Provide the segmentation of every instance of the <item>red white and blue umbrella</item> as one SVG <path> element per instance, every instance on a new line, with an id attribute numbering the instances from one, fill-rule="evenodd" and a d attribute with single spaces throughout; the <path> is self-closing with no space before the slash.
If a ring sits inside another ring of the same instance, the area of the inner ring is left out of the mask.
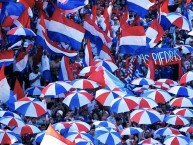
<path id="1" fill-rule="evenodd" d="M 124 96 L 127 94 L 121 90 L 122 89 L 116 88 L 111 89 L 107 87 L 96 91 L 95 99 L 101 104 L 104 106 L 110 106 L 110 104 L 114 99 L 118 97 Z"/>
<path id="2" fill-rule="evenodd" d="M 77 91 L 73 91 L 68 93 L 67 92 L 63 101 L 63 103 L 64 103 L 69 107 L 71 108 L 76 107 L 80 107 L 85 105 L 91 103 L 91 102 L 94 97 L 89 93 L 83 90 L 80 91 L 76 90 Z"/>
<path id="3" fill-rule="evenodd" d="M 39 86 L 34 86 L 36 87 L 31 87 L 26 89 L 25 92 L 25 94 L 32 96 L 37 96 L 41 95 L 42 91 L 44 88 L 45 87 Z"/>
<path id="4" fill-rule="evenodd" d="M 180 98 L 175 98 L 169 102 L 170 107 L 171 106 L 182 107 L 193 107 L 193 99 L 184 97 L 178 97 Z"/>
<path id="5" fill-rule="evenodd" d="M 87 76 L 87 77 L 91 75 L 92 73 L 96 72 L 97 66 L 87 66 L 89 67 L 85 67 L 79 72 L 79 76 Z"/>
<path id="6" fill-rule="evenodd" d="M 97 140 L 98 140 L 102 143 L 106 145 L 116 145 L 120 143 L 121 141 L 121 139 L 120 134 L 113 129 L 112 128 L 98 127 L 97 129 L 96 127 L 95 134 Z"/>
<path id="7" fill-rule="evenodd" d="M 39 117 L 46 113 L 47 111 L 46 104 L 34 98 L 26 97 L 23 98 L 14 103 L 15 105 L 15 110 L 25 116 L 34 117 Z"/>
<path id="8" fill-rule="evenodd" d="M 80 89 L 94 89 L 100 86 L 95 82 L 91 80 L 85 79 L 75 79 L 77 80 L 73 80 L 70 84 L 75 88 Z"/>
<path id="9" fill-rule="evenodd" d="M 15 133 L 9 130 L 1 130 L 0 128 L 0 144 L 12 144 L 18 141 L 18 139 L 16 137 Z"/>
<path id="10" fill-rule="evenodd" d="M 52 98 L 63 93 L 65 93 L 69 91 L 69 90 L 73 88 L 71 85 L 65 82 L 61 81 L 56 81 L 56 82 L 48 84 L 42 91 L 42 93 L 40 97 L 45 97 Z"/>
<path id="11" fill-rule="evenodd" d="M 74 142 L 77 144 L 75 145 L 94 145 L 94 144 L 86 140 L 81 138 L 77 138 L 77 140 L 76 138 Z"/>
<path id="12" fill-rule="evenodd" d="M 193 110 L 185 108 L 180 108 L 175 110 L 172 112 L 176 115 L 178 115 L 186 117 L 193 117 Z"/>
<path id="13" fill-rule="evenodd" d="M 95 121 L 93 124 L 98 127 L 107 127 L 115 129 L 117 128 L 115 125 L 108 121 Z"/>
<path id="14" fill-rule="evenodd" d="M 98 67 L 99 66 L 101 66 L 105 67 L 108 71 L 113 72 L 117 70 L 119 68 L 111 61 L 113 60 L 106 60 L 108 59 L 100 60 L 102 59 L 98 59 L 94 61 L 94 65 Z"/>
<path id="15" fill-rule="evenodd" d="M 126 96 L 122 97 L 119 97 L 113 100 L 110 105 L 111 107 L 111 111 L 117 113 L 129 112 L 131 110 L 137 107 L 138 107 L 139 99 L 137 97 L 131 96 Z"/>
<path id="16" fill-rule="evenodd" d="M 14 128 L 13 131 L 15 134 L 23 135 L 26 134 L 36 134 L 41 132 L 41 130 L 37 127 L 35 125 L 31 125 L 27 124 L 25 126 L 19 127 Z"/>
<path id="17" fill-rule="evenodd" d="M 157 134 L 162 136 L 173 135 L 171 134 L 179 135 L 180 133 L 178 130 L 171 127 L 163 127 L 165 128 L 160 128 L 155 131 L 154 134 Z"/>
<path id="18" fill-rule="evenodd" d="M 186 132 L 184 133 L 188 132 L 193 133 L 193 127 L 182 127 L 182 128 L 178 130 L 181 132 Z"/>
<path id="19" fill-rule="evenodd" d="M 131 84 L 138 85 L 152 85 L 156 83 L 151 79 L 147 78 L 136 78 L 138 79 L 134 79 L 131 83 Z"/>
<path id="20" fill-rule="evenodd" d="M 163 90 L 157 89 L 159 90 L 151 90 L 147 91 L 143 94 L 140 96 L 150 98 L 154 100 L 158 103 L 162 103 L 162 104 L 167 102 L 171 100 L 172 99 L 171 95 L 167 92 Z"/>
<path id="21" fill-rule="evenodd" d="M 19 127 L 25 126 L 25 122 L 24 124 L 23 120 L 13 117 L 7 116 L 5 117 L 0 118 L 0 123 L 1 123 L 8 126 Z"/>
<path id="22" fill-rule="evenodd" d="M 71 127 L 69 128 L 69 132 L 74 131 L 79 131 L 79 132 L 83 131 L 87 132 L 90 131 L 90 125 L 85 122 L 79 121 L 71 121 L 73 122 L 69 122 L 71 123 Z"/>
<path id="23" fill-rule="evenodd" d="M 156 140 L 152 138 L 148 138 L 148 139 L 143 140 L 138 143 L 138 145 L 163 145 L 161 143 Z"/>
<path id="24" fill-rule="evenodd" d="M 4 117 L 9 116 L 21 119 L 21 117 L 17 114 L 10 111 L 0 111 L 0 117 Z"/>
<path id="25" fill-rule="evenodd" d="M 71 131 L 73 132 L 68 132 L 68 134 L 64 137 L 67 139 L 73 142 L 75 141 L 75 139 L 81 138 L 86 140 L 92 143 L 94 142 L 94 139 L 90 134 L 83 131 L 81 132 L 75 131 Z"/>
<path id="26" fill-rule="evenodd" d="M 184 54 L 185 54 L 193 52 L 193 47 L 192 47 L 189 45 L 182 45 L 178 46 L 179 49 L 180 47 L 182 51 L 180 51 Z"/>
<path id="27" fill-rule="evenodd" d="M 164 140 L 164 144 L 167 145 L 189 145 L 189 141 L 188 137 L 186 137 L 182 135 L 168 135 L 170 136 L 166 136 L 166 138 Z"/>
<path id="28" fill-rule="evenodd" d="M 71 122 L 59 122 L 54 124 L 53 123 L 53 127 L 55 130 L 60 132 L 62 129 L 70 128 L 71 126 Z"/>
<path id="29" fill-rule="evenodd" d="M 189 97 L 193 95 L 193 90 L 189 88 L 182 86 L 175 86 L 171 88 L 168 90 L 168 92 L 173 94 L 177 96 L 180 96 Z"/>
<path id="30" fill-rule="evenodd" d="M 163 82 L 157 82 L 157 80 L 153 86 L 159 89 L 167 90 L 170 89 L 170 86 L 167 84 Z"/>
<path id="31" fill-rule="evenodd" d="M 159 105 L 153 100 L 153 99 L 145 97 L 138 97 L 139 101 L 139 104 L 137 108 L 153 108 Z"/>
<path id="32" fill-rule="evenodd" d="M 172 24 L 183 30 L 191 31 L 189 30 L 191 30 L 191 26 L 189 20 L 184 16 L 179 13 L 174 12 L 170 12 L 169 14 L 168 12 L 167 18 Z"/>
<path id="33" fill-rule="evenodd" d="M 183 75 L 180 80 L 180 84 L 185 84 L 193 80 L 193 71 L 189 71 Z"/>
<path id="34" fill-rule="evenodd" d="M 139 110 L 135 110 L 131 113 L 131 117 L 130 120 L 139 124 L 152 124 L 161 120 L 161 118 L 160 113 L 155 110 L 151 109 L 137 109 Z"/>
<path id="35" fill-rule="evenodd" d="M 134 127 L 128 127 L 120 131 L 120 135 L 122 136 L 125 135 L 129 135 L 138 134 L 144 131 L 140 128 Z"/>
<path id="36" fill-rule="evenodd" d="M 179 85 L 176 81 L 169 79 L 160 79 L 156 81 L 158 82 L 162 82 L 168 84 L 170 86 L 175 86 Z"/>
<path id="37" fill-rule="evenodd" d="M 135 92 L 140 93 L 144 93 L 149 89 L 145 87 L 137 87 L 132 90 Z"/>
<path id="38" fill-rule="evenodd" d="M 42 133 L 38 133 L 35 137 L 35 139 L 34 139 L 36 143 L 41 143 L 44 137 L 45 133 L 46 132 L 40 132 Z"/>
<path id="39" fill-rule="evenodd" d="M 179 125 L 184 126 L 188 124 L 189 122 L 185 117 L 176 115 L 169 115 L 164 118 L 164 122 L 165 122 L 172 125 Z"/>
<path id="40" fill-rule="evenodd" d="M 24 36 L 36 36 L 36 34 L 30 29 L 22 27 L 17 27 L 13 28 L 7 32 L 7 35 L 11 35 Z"/>

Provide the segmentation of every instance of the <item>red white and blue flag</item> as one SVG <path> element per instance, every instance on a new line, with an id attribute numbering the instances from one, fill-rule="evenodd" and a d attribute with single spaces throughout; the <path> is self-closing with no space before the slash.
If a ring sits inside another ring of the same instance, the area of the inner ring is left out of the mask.
<path id="1" fill-rule="evenodd" d="M 0 67 L 2 67 L 3 63 L 6 67 L 7 66 L 13 63 L 14 59 L 14 54 L 13 50 L 8 50 L 0 52 Z"/>
<path id="2" fill-rule="evenodd" d="M 85 67 L 88 66 L 93 66 L 94 65 L 93 62 L 93 58 L 92 49 L 90 44 L 90 40 L 88 38 L 87 41 L 85 48 L 84 53 L 85 54 L 83 59 L 83 63 Z"/>
<path id="3" fill-rule="evenodd" d="M 109 48 L 105 45 L 103 45 L 102 49 L 99 54 L 99 58 L 104 59 L 110 60 L 115 63 L 114 57 L 112 55 Z"/>

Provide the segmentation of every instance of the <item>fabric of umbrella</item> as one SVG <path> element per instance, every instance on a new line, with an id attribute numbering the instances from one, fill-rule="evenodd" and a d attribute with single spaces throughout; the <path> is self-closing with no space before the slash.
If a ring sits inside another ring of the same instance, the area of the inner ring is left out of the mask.
<path id="1" fill-rule="evenodd" d="M 68 92 L 69 90 L 73 88 L 71 85 L 65 82 L 61 81 L 56 81 L 56 82 L 48 84 L 42 91 L 42 93 L 40 97 L 44 97 L 53 98 L 56 96 L 61 94 L 64 93 Z"/>
<path id="2" fill-rule="evenodd" d="M 77 138 L 77 140 L 76 138 L 74 142 L 77 144 L 75 145 L 94 145 L 94 144 L 86 140 L 81 138 Z"/>
<path id="3" fill-rule="evenodd" d="M 95 135 L 98 140 L 102 143 L 106 145 L 115 145 L 120 143 L 121 141 L 121 139 L 119 133 L 117 132 L 113 129 L 111 128 L 99 127 L 95 129 Z"/>
<path id="4" fill-rule="evenodd" d="M 170 86 L 175 86 L 179 85 L 176 81 L 169 79 L 160 79 L 156 81 L 158 82 L 162 82 L 168 84 Z"/>
<path id="5" fill-rule="evenodd" d="M 166 136 L 166 138 L 164 140 L 164 144 L 167 145 L 188 145 L 189 143 L 189 139 L 186 137 L 182 135 L 168 135 L 170 136 Z"/>
<path id="6" fill-rule="evenodd" d="M 184 16 L 179 13 L 175 12 L 170 12 L 169 14 L 168 12 L 167 18 L 172 24 L 183 30 L 191 31 L 189 30 L 191 30 L 191 26 L 188 19 Z"/>
<path id="7" fill-rule="evenodd" d="M 164 122 L 165 122 L 172 125 L 179 125 L 184 126 L 188 124 L 189 122 L 185 117 L 176 115 L 169 115 L 164 118 Z"/>
<path id="8" fill-rule="evenodd" d="M 171 95 L 167 92 L 163 90 L 157 89 L 159 90 L 151 90 L 147 91 L 143 94 L 140 96 L 145 97 L 146 97 L 150 98 L 154 100 L 158 103 L 165 103 L 171 100 L 172 99 Z"/>
<path id="9" fill-rule="evenodd" d="M 179 135 L 180 133 L 178 130 L 171 127 L 163 127 L 165 128 L 160 128 L 155 131 L 154 134 L 158 134 L 162 136 L 173 135 L 171 134 Z"/>
<path id="10" fill-rule="evenodd" d="M 90 125 L 84 122 L 75 120 L 76 121 L 69 122 L 71 123 L 71 127 L 69 128 L 69 132 L 75 131 L 79 131 L 79 132 L 83 131 L 87 132 L 90 131 Z"/>
<path id="11" fill-rule="evenodd" d="M 35 139 L 34 139 L 36 143 L 41 143 L 44 137 L 45 133 L 46 132 L 40 132 L 42 133 L 38 133 L 35 137 Z"/>
<path id="12" fill-rule="evenodd" d="M 21 119 L 21 117 L 17 114 L 10 111 L 0 111 L 0 117 L 4 117 L 9 116 Z"/>
<path id="13" fill-rule="evenodd" d="M 169 102 L 170 107 L 171 106 L 182 107 L 193 107 L 193 99 L 184 97 L 178 97 L 180 98 L 175 98 Z"/>
<path id="14" fill-rule="evenodd" d="M 34 117 L 39 117 L 46 113 L 47 111 L 46 104 L 34 98 L 26 97 L 23 98 L 14 103 L 15 105 L 15 110 L 25 116 Z"/>
<path id="15" fill-rule="evenodd" d="M 98 127 L 107 127 L 115 129 L 117 128 L 115 125 L 108 121 L 95 121 L 93 124 Z"/>
<path id="16" fill-rule="evenodd" d="M 91 75 L 92 73 L 96 72 L 97 66 L 87 66 L 89 67 L 85 67 L 80 71 L 79 75 L 82 76 L 87 76 L 87 77 Z"/>
<path id="17" fill-rule="evenodd" d="M 156 83 L 151 79 L 145 78 L 138 78 L 133 80 L 132 80 L 131 84 L 138 85 L 152 85 Z"/>
<path id="18" fill-rule="evenodd" d="M 85 79 L 75 79 L 77 80 L 73 80 L 70 84 L 75 88 L 80 89 L 94 89 L 100 86 L 95 82 L 91 80 Z"/>
<path id="19" fill-rule="evenodd" d="M 143 140 L 138 143 L 138 145 L 163 145 L 161 143 L 156 140 L 152 138 L 148 138 L 148 139 Z"/>
<path id="20" fill-rule="evenodd" d="M 44 88 L 45 87 L 39 86 L 34 86 L 36 87 L 31 87 L 26 89 L 25 92 L 25 94 L 32 96 L 37 96 L 41 95 L 42 91 Z"/>
<path id="21" fill-rule="evenodd" d="M 183 128 L 179 129 L 180 132 L 184 132 L 187 133 L 185 132 L 193 133 L 193 127 L 181 127 Z"/>
<path id="22" fill-rule="evenodd" d="M 106 87 L 106 88 L 101 89 L 96 91 L 95 99 L 101 104 L 104 106 L 110 106 L 110 103 L 116 98 L 120 96 L 121 98 L 121 96 L 125 96 L 127 94 L 121 90 L 122 89 L 116 88 L 111 89 Z"/>
<path id="23" fill-rule="evenodd" d="M 18 141 L 18 139 L 17 139 L 15 134 L 13 134 L 15 133 L 9 130 L 1 130 L 0 128 L 0 144 L 12 144 Z"/>
<path id="24" fill-rule="evenodd" d="M 60 132 L 62 129 L 70 128 L 71 126 L 71 122 L 59 122 L 54 124 L 53 123 L 53 127 L 55 130 Z"/>
<path id="25" fill-rule="evenodd" d="M 130 120 L 139 124 L 152 124 L 161 120 L 160 112 L 159 114 L 156 110 L 150 109 L 137 109 L 139 110 L 135 110 L 131 113 L 131 117 Z"/>
<path id="26" fill-rule="evenodd" d="M 89 93 L 83 90 L 80 91 L 76 90 L 78 91 L 74 91 L 67 93 L 66 94 L 64 99 L 63 102 L 65 104 L 69 107 L 71 108 L 76 107 L 80 107 L 85 105 L 91 103 L 91 102 L 94 97 Z"/>
<path id="27" fill-rule="evenodd" d="M 39 128 L 34 125 L 30 125 L 26 124 L 25 126 L 19 127 L 14 128 L 13 131 L 15 134 L 23 135 L 26 134 L 34 134 L 42 132 L 41 131 Z"/>
<path id="28" fill-rule="evenodd" d="M 113 72 L 117 70 L 118 68 L 112 61 L 112 60 L 103 59 L 105 60 L 97 59 L 94 61 L 94 65 L 98 67 L 101 66 L 105 67 L 108 71 Z"/>
<path id="29" fill-rule="evenodd" d="M 127 135 L 138 134 L 144 131 L 140 128 L 134 127 L 128 127 L 120 131 L 120 135 Z"/>
<path id="30" fill-rule="evenodd" d="M 36 36 L 36 34 L 30 29 L 22 27 L 17 27 L 13 28 L 7 32 L 7 35 L 11 35 L 24 36 Z"/>
<path id="31" fill-rule="evenodd" d="M 119 97 L 113 100 L 110 105 L 111 107 L 111 111 L 117 113 L 129 112 L 131 110 L 137 107 L 139 102 L 139 99 L 137 97 L 131 96 L 126 96 L 122 97 Z"/>
<path id="32" fill-rule="evenodd" d="M 189 88 L 182 86 L 175 86 L 171 88 L 168 90 L 168 92 L 173 94 L 177 96 L 181 96 L 188 97 L 192 95 L 193 94 L 193 90 Z"/>
<path id="33" fill-rule="evenodd" d="M 135 92 L 140 93 L 144 93 L 149 89 L 145 87 L 137 87 L 132 90 Z"/>
<path id="34" fill-rule="evenodd" d="M 137 108 L 134 109 L 145 108 L 153 108 L 159 105 L 153 100 L 153 99 L 145 97 L 138 97 L 139 101 L 139 103 L 137 104 L 139 104 Z"/>
<path id="35" fill-rule="evenodd" d="M 25 122 L 24 124 L 23 120 L 13 117 L 7 116 L 5 117 L 0 118 L 0 123 L 1 123 L 8 126 L 19 127 L 25 126 Z"/>
<path id="36" fill-rule="evenodd" d="M 193 52 L 193 48 L 189 45 L 181 45 L 177 47 L 180 48 L 182 53 L 185 54 Z"/>
<path id="37" fill-rule="evenodd" d="M 185 108 L 180 108 L 175 110 L 172 112 L 176 115 L 178 115 L 186 117 L 193 117 L 193 110 Z"/>
<path id="38" fill-rule="evenodd" d="M 180 80 L 180 84 L 186 84 L 191 81 L 193 80 L 193 71 L 189 71 L 183 75 Z"/>
<path id="39" fill-rule="evenodd" d="M 170 86 L 167 84 L 163 82 L 157 82 L 157 80 L 153 86 L 159 89 L 167 90 L 170 89 Z"/>

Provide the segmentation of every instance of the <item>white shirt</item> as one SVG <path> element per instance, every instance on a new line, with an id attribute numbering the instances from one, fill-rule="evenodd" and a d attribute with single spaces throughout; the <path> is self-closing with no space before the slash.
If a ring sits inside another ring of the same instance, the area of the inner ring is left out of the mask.
<path id="1" fill-rule="evenodd" d="M 41 64 L 42 62 L 42 72 L 46 70 L 50 70 L 50 66 L 49 59 L 47 56 L 48 55 L 42 55 Z"/>
<path id="2" fill-rule="evenodd" d="M 39 73 L 36 74 L 33 72 L 29 74 L 29 79 L 30 81 L 34 79 L 39 75 L 41 74 Z M 41 86 L 40 79 L 40 78 L 35 81 L 36 82 L 31 83 L 31 87 L 40 86 Z"/>

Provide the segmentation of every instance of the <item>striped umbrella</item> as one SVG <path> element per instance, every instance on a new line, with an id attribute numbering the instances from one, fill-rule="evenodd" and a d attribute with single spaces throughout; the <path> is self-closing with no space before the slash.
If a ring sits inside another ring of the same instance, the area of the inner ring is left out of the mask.
<path id="1" fill-rule="evenodd" d="M 167 145 L 189 145 L 189 139 L 186 137 L 182 135 L 168 135 L 170 136 L 166 136 L 166 138 L 164 140 L 164 144 Z"/>
<path id="2" fill-rule="evenodd" d="M 8 116 L 17 118 L 21 119 L 21 117 L 17 114 L 10 111 L 0 111 L 0 117 L 4 117 Z"/>
<path id="3" fill-rule="evenodd" d="M 127 135 L 138 134 L 144 131 L 140 128 L 134 127 L 128 127 L 120 131 L 120 135 Z"/>
<path id="4" fill-rule="evenodd" d="M 186 117 L 193 117 L 193 110 L 185 108 L 178 108 L 180 109 L 176 109 L 172 112 L 176 115 L 178 115 Z"/>
<path id="5" fill-rule="evenodd" d="M 34 125 L 32 125 L 26 124 L 26 125 L 21 127 L 17 127 L 13 129 L 13 132 L 20 135 L 29 134 L 33 134 L 40 133 L 41 132 L 39 128 Z"/>
<path id="6" fill-rule="evenodd" d="M 179 125 L 184 126 L 188 124 L 189 122 L 186 118 L 181 116 L 175 115 L 169 115 L 164 118 L 164 122 L 165 122 L 172 125 Z"/>
<path id="7" fill-rule="evenodd" d="M 138 145 L 163 145 L 161 143 L 154 139 L 150 138 L 143 140 L 138 143 Z"/>
<path id="8" fill-rule="evenodd" d="M 0 118 L 0 123 L 4 124 L 4 125 L 16 127 L 21 127 L 25 125 L 25 122 L 24 124 L 23 120 L 13 117 L 8 116 Z"/>
<path id="9" fill-rule="evenodd" d="M 26 89 L 25 92 L 25 94 L 32 96 L 37 96 L 41 95 L 42 91 L 44 88 L 45 87 L 39 86 L 34 86 L 36 87 L 31 87 Z"/>
<path id="10" fill-rule="evenodd" d="M 13 134 L 15 133 L 9 130 L 0 130 L 0 144 L 12 144 L 18 141 L 15 134 Z"/>
<path id="11" fill-rule="evenodd" d="M 180 84 L 183 85 L 181 84 L 186 84 L 191 81 L 193 80 L 193 71 L 189 71 L 183 75 L 180 80 Z"/>
<path id="12" fill-rule="evenodd" d="M 145 87 L 137 87 L 132 90 L 135 92 L 140 93 L 144 93 L 149 89 Z"/>
<path id="13" fill-rule="evenodd" d="M 70 123 L 72 122 L 60 122 L 56 123 L 52 125 L 55 130 L 60 132 L 62 129 L 70 128 L 72 124 Z"/>
<path id="14" fill-rule="evenodd" d="M 193 127 L 181 127 L 183 128 L 179 129 L 179 131 L 183 132 L 187 133 L 185 132 L 193 133 Z"/>
<path id="15" fill-rule="evenodd" d="M 193 107 L 193 99 L 184 97 L 178 97 L 180 98 L 175 98 L 169 102 L 170 107 L 171 106 L 182 107 Z"/>
<path id="16" fill-rule="evenodd" d="M 75 79 L 77 80 L 73 80 L 70 84 L 75 88 L 80 89 L 94 89 L 100 86 L 94 81 L 86 79 Z"/>
<path id="17" fill-rule="evenodd" d="M 35 139 L 34 139 L 36 143 L 41 143 L 44 137 L 45 133 L 46 132 L 40 132 L 42 133 L 38 133 L 35 137 Z"/>
<path id="18" fill-rule="evenodd" d="M 189 45 L 181 45 L 177 47 L 179 48 L 183 51 L 180 51 L 184 54 L 185 54 L 193 52 L 193 48 Z"/>
<path id="19" fill-rule="evenodd" d="M 71 123 L 71 127 L 69 128 L 69 132 L 75 131 L 79 131 L 79 132 L 83 131 L 88 132 L 90 131 L 90 125 L 84 122 L 75 120 L 76 121 L 69 122 Z"/>
<path id="20" fill-rule="evenodd" d="M 156 81 L 158 82 L 162 82 L 168 84 L 170 86 L 175 86 L 179 85 L 176 81 L 169 79 L 160 79 Z"/>
<path id="21" fill-rule="evenodd" d="M 137 109 L 142 108 L 153 108 L 159 105 L 153 100 L 153 99 L 145 97 L 138 97 L 139 101 L 139 104 L 137 108 L 135 108 L 135 109 L 139 108 Z"/>
<path id="22" fill-rule="evenodd" d="M 153 86 L 159 89 L 167 90 L 170 89 L 170 86 L 167 84 L 163 82 L 157 82 L 157 80 Z"/>
<path id="23" fill-rule="evenodd" d="M 180 133 L 178 130 L 171 127 L 163 127 L 165 128 L 160 128 L 155 131 L 154 134 L 158 134 L 162 136 L 173 135 L 171 134 L 179 135 Z"/>
<path id="24" fill-rule="evenodd" d="M 168 92 L 173 94 L 177 96 L 184 96 L 188 97 L 192 95 L 193 94 L 193 90 L 189 88 L 182 86 L 175 86 L 171 88 L 168 90 Z"/>
<path id="25" fill-rule="evenodd" d="M 97 66 L 87 66 L 89 67 L 85 67 L 80 71 L 79 75 L 82 76 L 87 76 L 87 77 L 91 75 L 92 73 L 96 72 Z"/>
<path id="26" fill-rule="evenodd" d="M 156 83 L 151 79 L 145 78 L 136 78 L 138 79 L 134 79 L 131 83 L 131 84 L 138 85 L 152 85 Z"/>
<path id="27" fill-rule="evenodd" d="M 103 59 L 105 60 L 97 59 L 94 61 L 94 65 L 98 67 L 101 66 L 105 67 L 108 71 L 113 72 L 117 70 L 119 68 L 111 61 L 113 60 Z"/>
<path id="28" fill-rule="evenodd" d="M 25 36 L 36 36 L 36 34 L 30 29 L 22 27 L 17 27 L 13 28 L 7 32 L 7 35 L 12 35 Z"/>
<path id="29" fill-rule="evenodd" d="M 94 145 L 94 144 L 86 140 L 81 138 L 77 138 L 77 140 L 76 138 L 74 142 L 77 144 L 75 145 Z"/>
<path id="30" fill-rule="evenodd" d="M 115 125 L 108 121 L 95 121 L 93 124 L 98 127 L 100 126 L 103 127 L 107 127 L 115 129 L 117 128 Z"/>

